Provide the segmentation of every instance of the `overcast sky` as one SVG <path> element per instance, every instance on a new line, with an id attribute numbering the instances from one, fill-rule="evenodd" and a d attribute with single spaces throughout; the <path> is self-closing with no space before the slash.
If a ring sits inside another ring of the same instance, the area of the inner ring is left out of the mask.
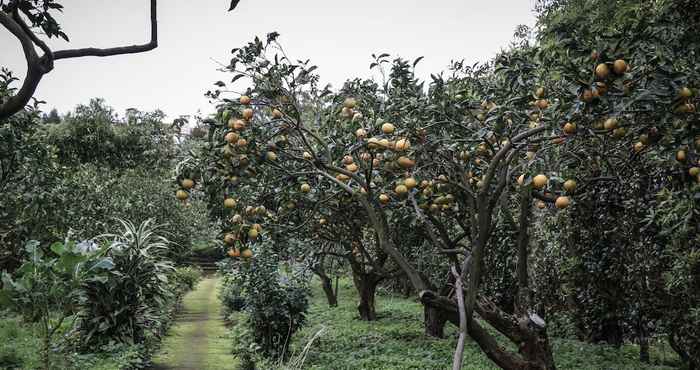
<path id="1" fill-rule="evenodd" d="M 54 70 L 43 78 L 35 96 L 48 102 L 45 111 L 55 106 L 62 114 L 93 97 L 102 97 L 119 112 L 131 107 L 143 110 L 163 109 L 170 119 L 198 112 L 208 113 L 213 110 L 204 95 L 216 80 L 231 78 L 216 71 L 215 59 L 228 64 L 231 49 L 245 44 L 257 35 L 263 37 L 274 30 L 281 34 L 280 41 L 292 59 L 310 59 L 318 67 L 323 82 L 338 86 L 349 77 L 369 77 L 370 54 L 384 52 L 410 59 L 425 56 L 416 70 L 421 78 L 446 69 L 451 59 L 464 59 L 470 63 L 487 60 L 509 44 L 517 24 L 534 25 L 533 0 L 434 0 L 428 1 L 406 0 L 242 0 L 236 9 L 228 14 L 228 0 L 161 0 L 158 5 L 159 47 L 147 53 L 103 58 L 89 57 L 57 61 Z M 56 40 L 50 43 L 54 50 L 92 46 L 107 47 L 147 42 L 149 35 L 148 0 L 99 1 L 63 0 L 64 12 L 59 18 L 71 43 Z M 0 27 L 0 65 L 8 67 L 22 77 L 26 68 L 19 42 L 6 30 Z"/>

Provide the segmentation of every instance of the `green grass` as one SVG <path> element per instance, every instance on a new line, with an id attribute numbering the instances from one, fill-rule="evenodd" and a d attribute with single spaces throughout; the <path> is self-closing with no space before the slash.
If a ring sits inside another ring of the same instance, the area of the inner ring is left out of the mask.
<path id="1" fill-rule="evenodd" d="M 39 331 L 34 325 L 22 322 L 18 317 L 5 313 L 0 313 L 0 369 L 41 369 L 40 349 L 41 343 Z M 76 354 L 53 353 L 51 357 L 52 369 L 70 370 L 75 369 L 117 370 L 121 368 L 122 359 L 131 355 L 129 348 L 122 348 L 121 350 L 109 353 L 91 354 L 80 355 Z"/>
<path id="2" fill-rule="evenodd" d="M 217 297 L 219 279 L 210 278 L 202 281 L 195 289 L 184 297 L 182 311 L 174 325 L 170 328 L 168 334 L 164 339 L 159 353 L 154 356 L 153 361 L 155 368 L 169 368 L 207 370 L 222 370 L 234 368 L 236 361 L 231 354 L 231 341 L 227 338 L 228 331 L 223 322 L 221 315 L 221 303 Z"/>
<path id="3" fill-rule="evenodd" d="M 323 334 L 312 345 L 302 369 L 324 370 L 339 369 L 371 369 L 375 370 L 404 369 L 450 369 L 456 340 L 456 330 L 450 323 L 446 327 L 447 340 L 434 339 L 424 335 L 422 321 L 422 306 L 414 300 L 392 295 L 378 295 L 377 300 L 377 311 L 380 319 L 375 322 L 364 322 L 357 319 L 356 302 L 356 292 L 348 280 L 341 282 L 338 308 L 328 308 L 324 295 L 316 282 L 314 286 L 307 326 L 295 336 L 292 348 L 297 353 L 317 331 L 324 329 Z M 560 369 L 589 369 L 593 370 L 652 369 L 657 370 L 674 368 L 676 357 L 669 349 L 662 353 L 659 348 L 652 348 L 652 366 L 637 361 L 638 349 L 635 345 L 627 345 L 620 349 L 555 338 L 553 344 L 556 366 Z M 480 350 L 474 342 L 468 340 L 464 353 L 464 369 L 497 369 Z"/>

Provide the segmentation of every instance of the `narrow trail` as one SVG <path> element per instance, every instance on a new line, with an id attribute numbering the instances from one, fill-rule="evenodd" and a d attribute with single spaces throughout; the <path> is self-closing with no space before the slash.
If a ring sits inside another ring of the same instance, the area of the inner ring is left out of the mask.
<path id="1" fill-rule="evenodd" d="M 221 304 L 217 297 L 219 279 L 215 277 L 207 277 L 198 284 L 197 288 L 184 297 L 182 310 L 163 342 L 161 349 L 153 358 L 153 370 L 229 370 L 235 368 L 236 361 L 230 353 L 231 349 L 231 342 L 224 337 L 227 331 L 221 316 Z"/>

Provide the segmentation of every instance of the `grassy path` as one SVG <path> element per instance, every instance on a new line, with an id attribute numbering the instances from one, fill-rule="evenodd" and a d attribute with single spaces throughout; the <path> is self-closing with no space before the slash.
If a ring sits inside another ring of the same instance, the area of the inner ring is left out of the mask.
<path id="1" fill-rule="evenodd" d="M 209 277 L 199 283 L 196 289 L 184 296 L 182 312 L 178 316 L 175 323 L 164 340 L 161 350 L 153 358 L 153 370 L 159 370 L 180 369 L 185 370 L 229 370 L 235 368 L 235 360 L 230 353 L 231 343 L 225 336 L 227 332 L 221 317 L 221 304 L 217 297 L 219 278 Z"/>

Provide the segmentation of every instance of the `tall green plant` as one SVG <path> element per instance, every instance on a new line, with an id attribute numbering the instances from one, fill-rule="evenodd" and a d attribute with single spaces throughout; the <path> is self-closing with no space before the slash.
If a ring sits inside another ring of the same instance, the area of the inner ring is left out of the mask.
<path id="1" fill-rule="evenodd" d="M 0 305 L 9 304 L 29 320 L 38 321 L 42 338 L 42 361 L 44 369 L 49 369 L 51 365 L 50 354 L 53 338 L 62 330 L 64 321 L 73 315 L 80 299 L 81 288 L 83 284 L 99 283 L 105 279 L 104 274 L 114 267 L 112 259 L 101 255 L 99 252 L 87 250 L 72 242 L 51 244 L 50 252 L 44 252 L 37 241 L 30 241 L 25 248 L 29 257 L 16 272 L 14 277 L 7 273 L 2 273 L 3 289 L 0 293 Z"/>
<path id="2" fill-rule="evenodd" d="M 166 256 L 170 242 L 159 234 L 160 226 L 154 224 L 152 218 L 136 226 L 131 221 L 119 220 L 123 230 L 117 234 L 104 235 L 100 238 L 110 243 L 106 248 L 105 255 L 113 259 L 114 266 L 105 279 L 92 281 L 85 285 L 81 304 L 79 330 L 83 344 L 88 346 L 99 345 L 114 341 L 126 343 L 142 343 L 146 341 L 148 334 L 159 336 L 167 323 L 167 307 L 173 296 L 168 284 L 169 274 L 174 271 L 172 263 Z"/>

